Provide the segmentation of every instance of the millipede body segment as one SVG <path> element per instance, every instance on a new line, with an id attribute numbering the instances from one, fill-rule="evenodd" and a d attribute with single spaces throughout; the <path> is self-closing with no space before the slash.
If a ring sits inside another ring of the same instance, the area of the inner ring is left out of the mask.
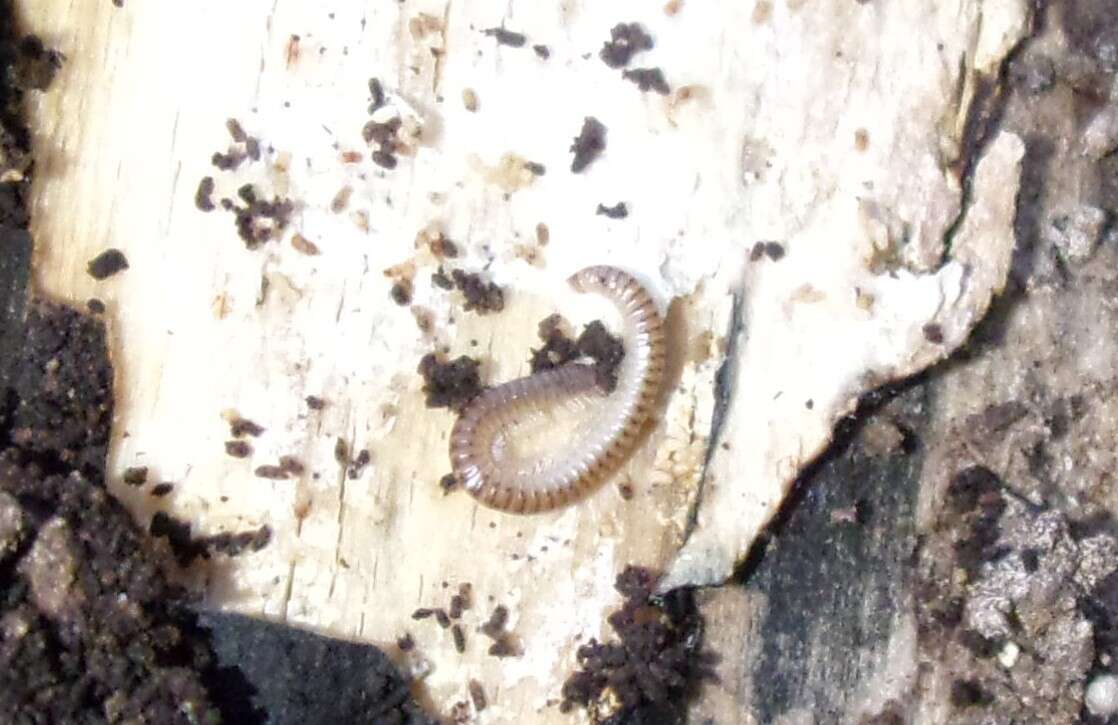
<path id="1" fill-rule="evenodd" d="M 612 300 L 620 309 L 624 327 L 624 355 L 619 365 L 616 388 L 608 393 L 599 387 L 594 367 L 576 362 L 505 383 L 484 391 L 467 406 L 453 427 L 450 439 L 450 456 L 453 470 L 461 485 L 481 503 L 492 508 L 515 513 L 533 513 L 556 508 L 583 496 L 627 456 L 651 411 L 664 374 L 665 338 L 662 318 L 646 289 L 627 272 L 608 266 L 592 266 L 573 274 L 567 281 L 578 292 L 597 292 Z M 524 451 L 520 433 L 529 438 L 533 430 L 544 443 L 543 450 Z M 558 422 L 578 423 L 564 436 Z"/>

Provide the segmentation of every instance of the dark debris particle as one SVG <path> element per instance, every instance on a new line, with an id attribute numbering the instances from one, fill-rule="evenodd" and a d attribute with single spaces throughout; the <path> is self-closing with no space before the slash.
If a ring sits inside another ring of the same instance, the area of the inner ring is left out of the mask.
<path id="1" fill-rule="evenodd" d="M 639 23 L 619 23 L 611 29 L 611 39 L 605 43 L 598 56 L 608 66 L 615 69 L 625 67 L 630 61 L 633 55 L 639 52 L 651 49 L 654 44 L 652 38 Z"/>
<path id="2" fill-rule="evenodd" d="M 267 430 L 252 420 L 239 417 L 234 417 L 230 422 L 230 435 L 235 438 L 241 438 L 245 436 L 258 437 Z"/>
<path id="3" fill-rule="evenodd" d="M 147 481 L 149 470 L 147 467 L 130 467 L 124 471 L 123 478 L 124 483 L 130 486 L 143 486 Z"/>
<path id="4" fill-rule="evenodd" d="M 390 290 L 390 296 L 395 303 L 400 306 L 406 306 L 411 303 L 413 295 L 413 285 L 411 281 L 406 279 L 402 279 L 395 282 Z"/>
<path id="5" fill-rule="evenodd" d="M 247 458 L 252 454 L 253 450 L 250 444 L 242 440 L 229 440 L 224 443 L 225 452 L 228 456 L 236 458 Z"/>
<path id="6" fill-rule="evenodd" d="M 451 240 L 440 234 L 436 238 L 430 241 L 429 246 L 432 253 L 439 259 L 452 258 L 456 258 L 460 255 L 457 245 Z"/>
<path id="7" fill-rule="evenodd" d="M 171 493 L 174 487 L 172 483 L 160 483 L 153 487 L 150 492 L 150 495 L 154 497 L 163 497 Z"/>
<path id="8" fill-rule="evenodd" d="M 373 114 L 378 110 L 385 105 L 386 98 L 383 86 L 379 79 L 374 77 L 369 79 L 368 84 L 371 99 L 368 109 L 369 116 Z"/>
<path id="9" fill-rule="evenodd" d="M 606 147 L 607 128 L 595 117 L 586 117 L 580 132 L 571 145 L 570 149 L 574 154 L 571 169 L 572 173 L 581 173 L 595 160 L 599 157 Z"/>
<path id="10" fill-rule="evenodd" d="M 320 397 L 311 395 L 305 397 L 305 402 L 310 410 L 321 411 L 326 407 L 326 401 Z"/>
<path id="11" fill-rule="evenodd" d="M 209 176 L 205 176 L 200 181 L 194 199 L 196 208 L 204 212 L 209 212 L 215 210 L 215 205 L 212 199 L 212 195 L 215 188 L 215 183 L 213 177 Z"/>
<path id="12" fill-rule="evenodd" d="M 415 649 L 415 641 L 411 634 L 405 632 L 405 634 L 397 638 L 396 643 L 398 649 L 402 652 L 408 652 Z"/>
<path id="13" fill-rule="evenodd" d="M 235 171 L 243 162 L 247 155 L 239 150 L 233 149 L 227 153 L 215 152 L 211 158 L 211 164 L 220 171 Z"/>
<path id="14" fill-rule="evenodd" d="M 294 204 L 288 199 L 277 196 L 271 199 L 260 199 L 250 185 L 245 185 L 237 192 L 241 199 L 246 203 L 242 206 L 222 203 L 223 207 L 234 213 L 234 223 L 239 237 L 248 249 L 255 249 L 268 241 L 279 237 L 288 226 L 294 210 Z"/>
<path id="15" fill-rule="evenodd" d="M 464 600 L 460 594 L 452 595 L 448 612 L 448 616 L 453 620 L 460 619 L 464 609 Z"/>
<path id="16" fill-rule="evenodd" d="M 491 644 L 487 651 L 489 655 L 499 658 L 516 657 L 520 656 L 521 652 L 514 637 L 506 633 L 497 637 L 496 641 Z"/>
<path id="17" fill-rule="evenodd" d="M 267 546 L 271 541 L 273 533 L 270 526 L 264 525 L 258 529 L 235 533 L 222 533 L 202 538 L 198 540 L 209 551 L 231 557 L 237 556 L 247 551 L 252 552 L 258 552 Z"/>
<path id="18" fill-rule="evenodd" d="M 106 307 L 103 301 L 96 298 L 92 298 L 87 301 L 87 309 L 91 314 L 100 315 L 106 313 Z"/>
<path id="19" fill-rule="evenodd" d="M 551 54 L 550 49 L 547 45 L 537 44 L 533 46 L 533 50 L 537 56 L 541 59 L 545 60 L 549 59 Z"/>
<path id="20" fill-rule="evenodd" d="M 481 632 L 492 639 L 498 639 L 503 633 L 508 620 L 508 608 L 504 605 L 498 605 L 494 609 L 486 623 L 480 628 Z"/>
<path id="21" fill-rule="evenodd" d="M 371 453 L 366 449 L 361 449 L 349 466 L 347 474 L 350 480 L 355 480 L 360 476 L 371 461 Z"/>
<path id="22" fill-rule="evenodd" d="M 531 372 L 535 373 L 561 366 L 577 359 L 580 354 L 576 341 L 568 337 L 564 329 L 565 322 L 559 314 L 552 314 L 540 322 L 538 328 L 538 335 L 545 343 L 543 347 L 531 350 L 530 367 Z"/>
<path id="23" fill-rule="evenodd" d="M 942 344 L 944 341 L 944 336 L 942 328 L 939 324 L 933 323 L 928 323 L 923 326 L 922 331 L 924 338 L 929 342 L 936 344 Z"/>
<path id="24" fill-rule="evenodd" d="M 782 244 L 774 241 L 769 241 L 764 244 L 764 253 L 773 261 L 779 261 L 785 256 L 786 252 Z"/>
<path id="25" fill-rule="evenodd" d="M 470 679 L 468 683 L 468 688 L 475 710 L 478 712 L 484 711 L 488 705 L 487 697 L 484 689 L 481 683 L 475 679 Z"/>
<path id="26" fill-rule="evenodd" d="M 383 122 L 371 121 L 367 122 L 363 128 L 362 135 L 366 143 L 377 146 L 370 158 L 378 165 L 387 169 L 394 169 L 397 164 L 396 154 L 399 149 L 397 134 L 402 125 L 402 121 L 399 116 L 395 116 Z"/>
<path id="27" fill-rule="evenodd" d="M 611 219 L 625 219 L 628 215 L 628 208 L 626 202 L 619 202 L 609 208 L 603 204 L 599 203 L 596 210 L 596 214 L 605 216 Z"/>
<path id="28" fill-rule="evenodd" d="M 469 273 L 459 269 L 455 269 L 450 273 L 456 287 L 462 292 L 465 299 L 464 307 L 465 311 L 475 311 L 481 314 L 501 311 L 504 307 L 504 292 L 500 287 L 491 281 L 487 282 L 477 273 Z"/>
<path id="29" fill-rule="evenodd" d="M 957 679 L 952 684 L 950 699 L 953 706 L 960 709 L 968 707 L 990 705 L 994 700 L 993 696 L 973 680 Z"/>
<path id="30" fill-rule="evenodd" d="M 751 249 L 749 256 L 749 260 L 753 262 L 760 261 L 765 254 L 765 243 L 760 241 L 755 243 Z"/>
<path id="31" fill-rule="evenodd" d="M 165 512 L 158 512 L 153 515 L 150 523 L 149 532 L 152 537 L 166 539 L 175 558 L 180 567 L 185 568 L 189 567 L 195 559 L 208 557 L 206 547 L 191 537 L 191 527 L 189 523 L 173 517 Z"/>
<path id="32" fill-rule="evenodd" d="M 650 599 L 658 577 L 650 570 L 629 566 L 618 576 L 614 587 L 626 598 L 621 607 L 606 619 L 617 636 L 617 642 L 601 643 L 593 639 L 577 649 L 579 669 L 568 678 L 562 688 L 562 711 L 568 711 L 577 705 L 588 709 L 594 720 L 603 706 L 609 707 L 609 715 L 602 722 L 616 723 L 637 722 L 683 722 L 687 698 L 701 680 L 713 678 L 710 655 L 701 651 L 701 620 L 690 593 L 679 589 L 658 600 Z"/>
<path id="33" fill-rule="evenodd" d="M 577 342 L 580 353 L 592 359 L 595 365 L 598 385 L 607 392 L 612 392 L 617 386 L 617 369 L 624 355 L 624 346 L 619 338 L 609 333 L 604 324 L 596 320 L 586 325 Z"/>
<path id="34" fill-rule="evenodd" d="M 957 524 L 961 532 L 954 544 L 955 557 L 958 565 L 973 579 L 983 563 L 995 560 L 1004 555 L 1004 550 L 996 544 L 1000 535 L 999 522 L 1006 507 L 1000 480 L 993 472 L 983 466 L 971 466 L 956 474 L 948 486 L 947 495 L 947 510 L 959 519 Z"/>
<path id="35" fill-rule="evenodd" d="M 623 71 L 622 76 L 625 79 L 635 83 L 642 92 L 654 91 L 659 94 L 664 95 L 670 94 L 671 90 L 661 69 L 657 67 L 652 68 L 644 68 L 628 70 Z"/>
<path id="36" fill-rule="evenodd" d="M 448 276 L 441 266 L 431 276 L 432 284 L 437 287 L 444 290 L 452 290 L 454 287 L 454 282 L 449 275 Z"/>
<path id="37" fill-rule="evenodd" d="M 598 385 L 607 392 L 613 392 L 617 383 L 617 369 L 624 355 L 624 346 L 620 339 L 609 333 L 601 321 L 594 321 L 587 325 L 576 341 L 569 338 L 562 328 L 562 318 L 556 314 L 542 320 L 539 326 L 539 336 L 546 342 L 542 348 L 531 350 L 530 368 L 533 373 L 551 369 L 570 363 L 582 357 L 590 358 L 595 366 Z"/>
<path id="38" fill-rule="evenodd" d="M 288 472 L 282 467 L 278 465 L 269 465 L 258 466 L 254 471 L 254 475 L 260 478 L 272 480 L 285 480 L 288 476 Z"/>
<path id="39" fill-rule="evenodd" d="M 518 48 L 523 47 L 526 42 L 526 35 L 500 27 L 495 27 L 481 31 L 486 35 L 494 38 L 498 44 Z"/>
<path id="40" fill-rule="evenodd" d="M 524 162 L 524 168 L 536 176 L 542 176 L 546 174 L 546 167 L 541 163 L 532 161 Z"/>
<path id="41" fill-rule="evenodd" d="M 465 635 L 461 626 L 456 623 L 451 626 L 451 631 L 456 651 L 461 654 L 465 652 Z"/>
<path id="42" fill-rule="evenodd" d="M 448 473 L 441 478 L 439 482 L 439 486 L 445 496 L 458 488 L 458 481 L 456 476 L 452 473 Z"/>
<path id="43" fill-rule="evenodd" d="M 372 153 L 371 158 L 374 163 L 383 168 L 389 170 L 396 168 L 398 162 L 396 156 L 392 153 L 382 149 L 378 149 Z"/>
<path id="44" fill-rule="evenodd" d="M 101 281 L 130 268 L 125 256 L 119 249 L 108 249 L 98 255 L 88 263 L 87 273 L 96 280 Z"/>
<path id="45" fill-rule="evenodd" d="M 245 152 L 248 158 L 253 161 L 259 161 L 261 157 L 261 151 L 260 142 L 257 138 L 249 136 L 245 142 Z"/>

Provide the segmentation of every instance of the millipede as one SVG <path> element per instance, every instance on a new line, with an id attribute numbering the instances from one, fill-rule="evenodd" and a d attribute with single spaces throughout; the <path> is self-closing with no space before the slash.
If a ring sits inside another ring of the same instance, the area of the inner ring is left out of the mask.
<path id="1" fill-rule="evenodd" d="M 592 365 L 574 362 L 498 385 L 482 392 L 467 405 L 453 426 L 450 438 L 450 457 L 454 475 L 465 490 L 486 507 L 513 513 L 528 514 L 551 510 L 578 500 L 608 476 L 627 457 L 651 412 L 665 372 L 665 336 L 663 320 L 652 297 L 640 282 L 623 270 L 609 266 L 591 266 L 572 274 L 567 281 L 577 293 L 597 293 L 614 302 L 622 315 L 624 353 L 617 372 L 617 386 L 611 391 L 604 390 Z M 528 420 L 554 413 L 578 416 L 579 427 L 572 440 L 549 445 L 547 454 L 518 455 L 514 432 Z"/>

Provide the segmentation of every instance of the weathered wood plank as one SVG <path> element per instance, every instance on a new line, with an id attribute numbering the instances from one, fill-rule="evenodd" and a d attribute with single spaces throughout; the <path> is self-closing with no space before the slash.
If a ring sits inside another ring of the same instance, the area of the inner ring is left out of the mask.
<path id="1" fill-rule="evenodd" d="M 115 482 L 113 489 L 142 520 L 165 508 L 207 534 L 271 525 L 274 543 L 258 555 L 193 569 L 212 604 L 385 645 L 407 628 L 436 665 L 426 682 L 441 705 L 462 697 L 466 672 L 502 686 L 489 716 L 501 722 L 533 712 L 542 722 L 573 659 L 575 635 L 601 636 L 614 576 L 629 561 L 665 567 L 683 542 L 708 452 L 718 369 L 729 347 L 733 387 L 690 540 L 672 570 L 674 583 L 720 583 L 759 534 L 801 469 L 827 444 L 834 424 L 868 388 L 927 366 L 961 343 L 1005 276 L 1019 143 L 1007 134 L 992 141 L 987 175 L 965 196 L 951 164 L 983 168 L 966 144 L 970 101 L 1023 33 L 1026 5 L 1008 1 L 982 16 L 978 2 L 933 9 L 851 5 L 840 12 L 801 4 L 685 5 L 677 14 L 644 4 L 543 6 L 489 2 L 331 6 L 285 3 L 94 6 L 28 1 L 27 24 L 70 57 L 53 93 L 37 103 L 36 270 L 41 288 L 66 299 L 107 301 L 121 398 L 110 467 L 151 466 L 152 480 L 175 482 L 168 499 Z M 556 309 L 584 322 L 602 310 L 563 291 L 560 280 L 581 265 L 605 261 L 632 269 L 652 285 L 663 306 L 678 297 L 674 343 L 679 372 L 654 429 L 621 475 L 638 493 L 627 503 L 608 485 L 580 506 L 540 517 L 510 519 L 439 491 L 450 415 L 425 409 L 414 368 L 422 354 L 444 344 L 454 354 L 483 352 L 486 381 L 522 375 L 539 320 Z M 407 616 L 415 606 L 446 606 L 444 583 L 472 582 L 478 604 L 465 621 L 473 628 L 496 602 L 510 605 L 525 657 L 493 660 L 475 632 L 461 657 L 447 631 Z M 197 211 L 193 194 L 204 175 L 216 176 L 216 200 L 251 182 L 259 195 L 295 199 L 295 215 L 282 240 L 246 250 L 226 213 Z M 415 242 L 433 223 L 462 248 L 461 267 L 486 270 L 511 293 L 501 316 L 475 317 L 427 281 L 439 261 Z M 640 20 L 658 43 L 638 64 L 661 64 L 676 92 L 643 95 L 594 56 L 618 20 Z M 370 75 L 388 89 L 388 109 L 416 128 L 415 149 L 388 172 L 374 164 L 362 136 Z M 232 115 L 266 146 L 265 160 L 219 175 L 209 157 L 230 145 L 223 122 Z M 570 140 L 590 114 L 609 127 L 607 154 L 584 175 L 568 174 Z M 390 299 L 389 267 L 415 265 L 415 305 L 433 316 L 430 333 Z M 229 410 L 264 425 L 250 461 L 225 456 Z M 86 262 L 109 246 L 124 250 L 131 269 L 102 283 L 88 278 Z M 253 468 L 297 456 L 306 474 L 280 481 L 254 477 Z M 370 450 L 371 464 L 353 479 L 333 455 L 339 438 L 349 451 Z M 525 48 L 502 46 L 480 30 L 501 25 L 528 35 Z M 608 221 L 593 209 L 623 199 L 634 211 L 627 220 Z M 322 255 L 306 257 L 290 244 L 295 232 L 319 246 Z M 749 259 L 756 242 L 780 240 L 762 259 Z M 742 339 L 725 340 L 732 314 L 740 315 Z M 544 164 L 548 173 L 535 178 L 516 158 Z M 958 223 L 954 258 L 945 257 L 944 240 Z M 476 113 L 460 101 L 467 88 L 479 98 Z M 331 209 L 345 187 L 353 188 L 345 209 Z M 307 408 L 308 394 L 328 401 L 321 412 Z M 551 230 L 546 247 L 536 240 L 540 222 Z M 548 44 L 547 60 L 527 46 Z"/>

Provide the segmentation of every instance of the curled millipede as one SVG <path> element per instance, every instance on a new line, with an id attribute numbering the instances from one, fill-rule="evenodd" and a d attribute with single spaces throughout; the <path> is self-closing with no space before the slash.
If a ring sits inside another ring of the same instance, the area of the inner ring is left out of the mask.
<path id="1" fill-rule="evenodd" d="M 450 456 L 453 470 L 461 485 L 483 505 L 512 513 L 533 513 L 557 508 L 582 496 L 614 469 L 628 454 L 651 411 L 664 374 L 665 338 L 662 318 L 646 289 L 628 273 L 609 266 L 592 266 L 573 274 L 567 281 L 577 292 L 596 292 L 614 301 L 623 315 L 625 352 L 618 369 L 616 389 L 608 393 L 599 386 L 593 366 L 575 363 L 520 378 L 486 390 L 468 405 L 453 427 L 450 439 Z M 551 439 L 545 453 L 520 454 L 515 429 L 534 426 Z M 579 425 L 568 439 L 555 444 L 555 414 L 578 416 Z"/>

